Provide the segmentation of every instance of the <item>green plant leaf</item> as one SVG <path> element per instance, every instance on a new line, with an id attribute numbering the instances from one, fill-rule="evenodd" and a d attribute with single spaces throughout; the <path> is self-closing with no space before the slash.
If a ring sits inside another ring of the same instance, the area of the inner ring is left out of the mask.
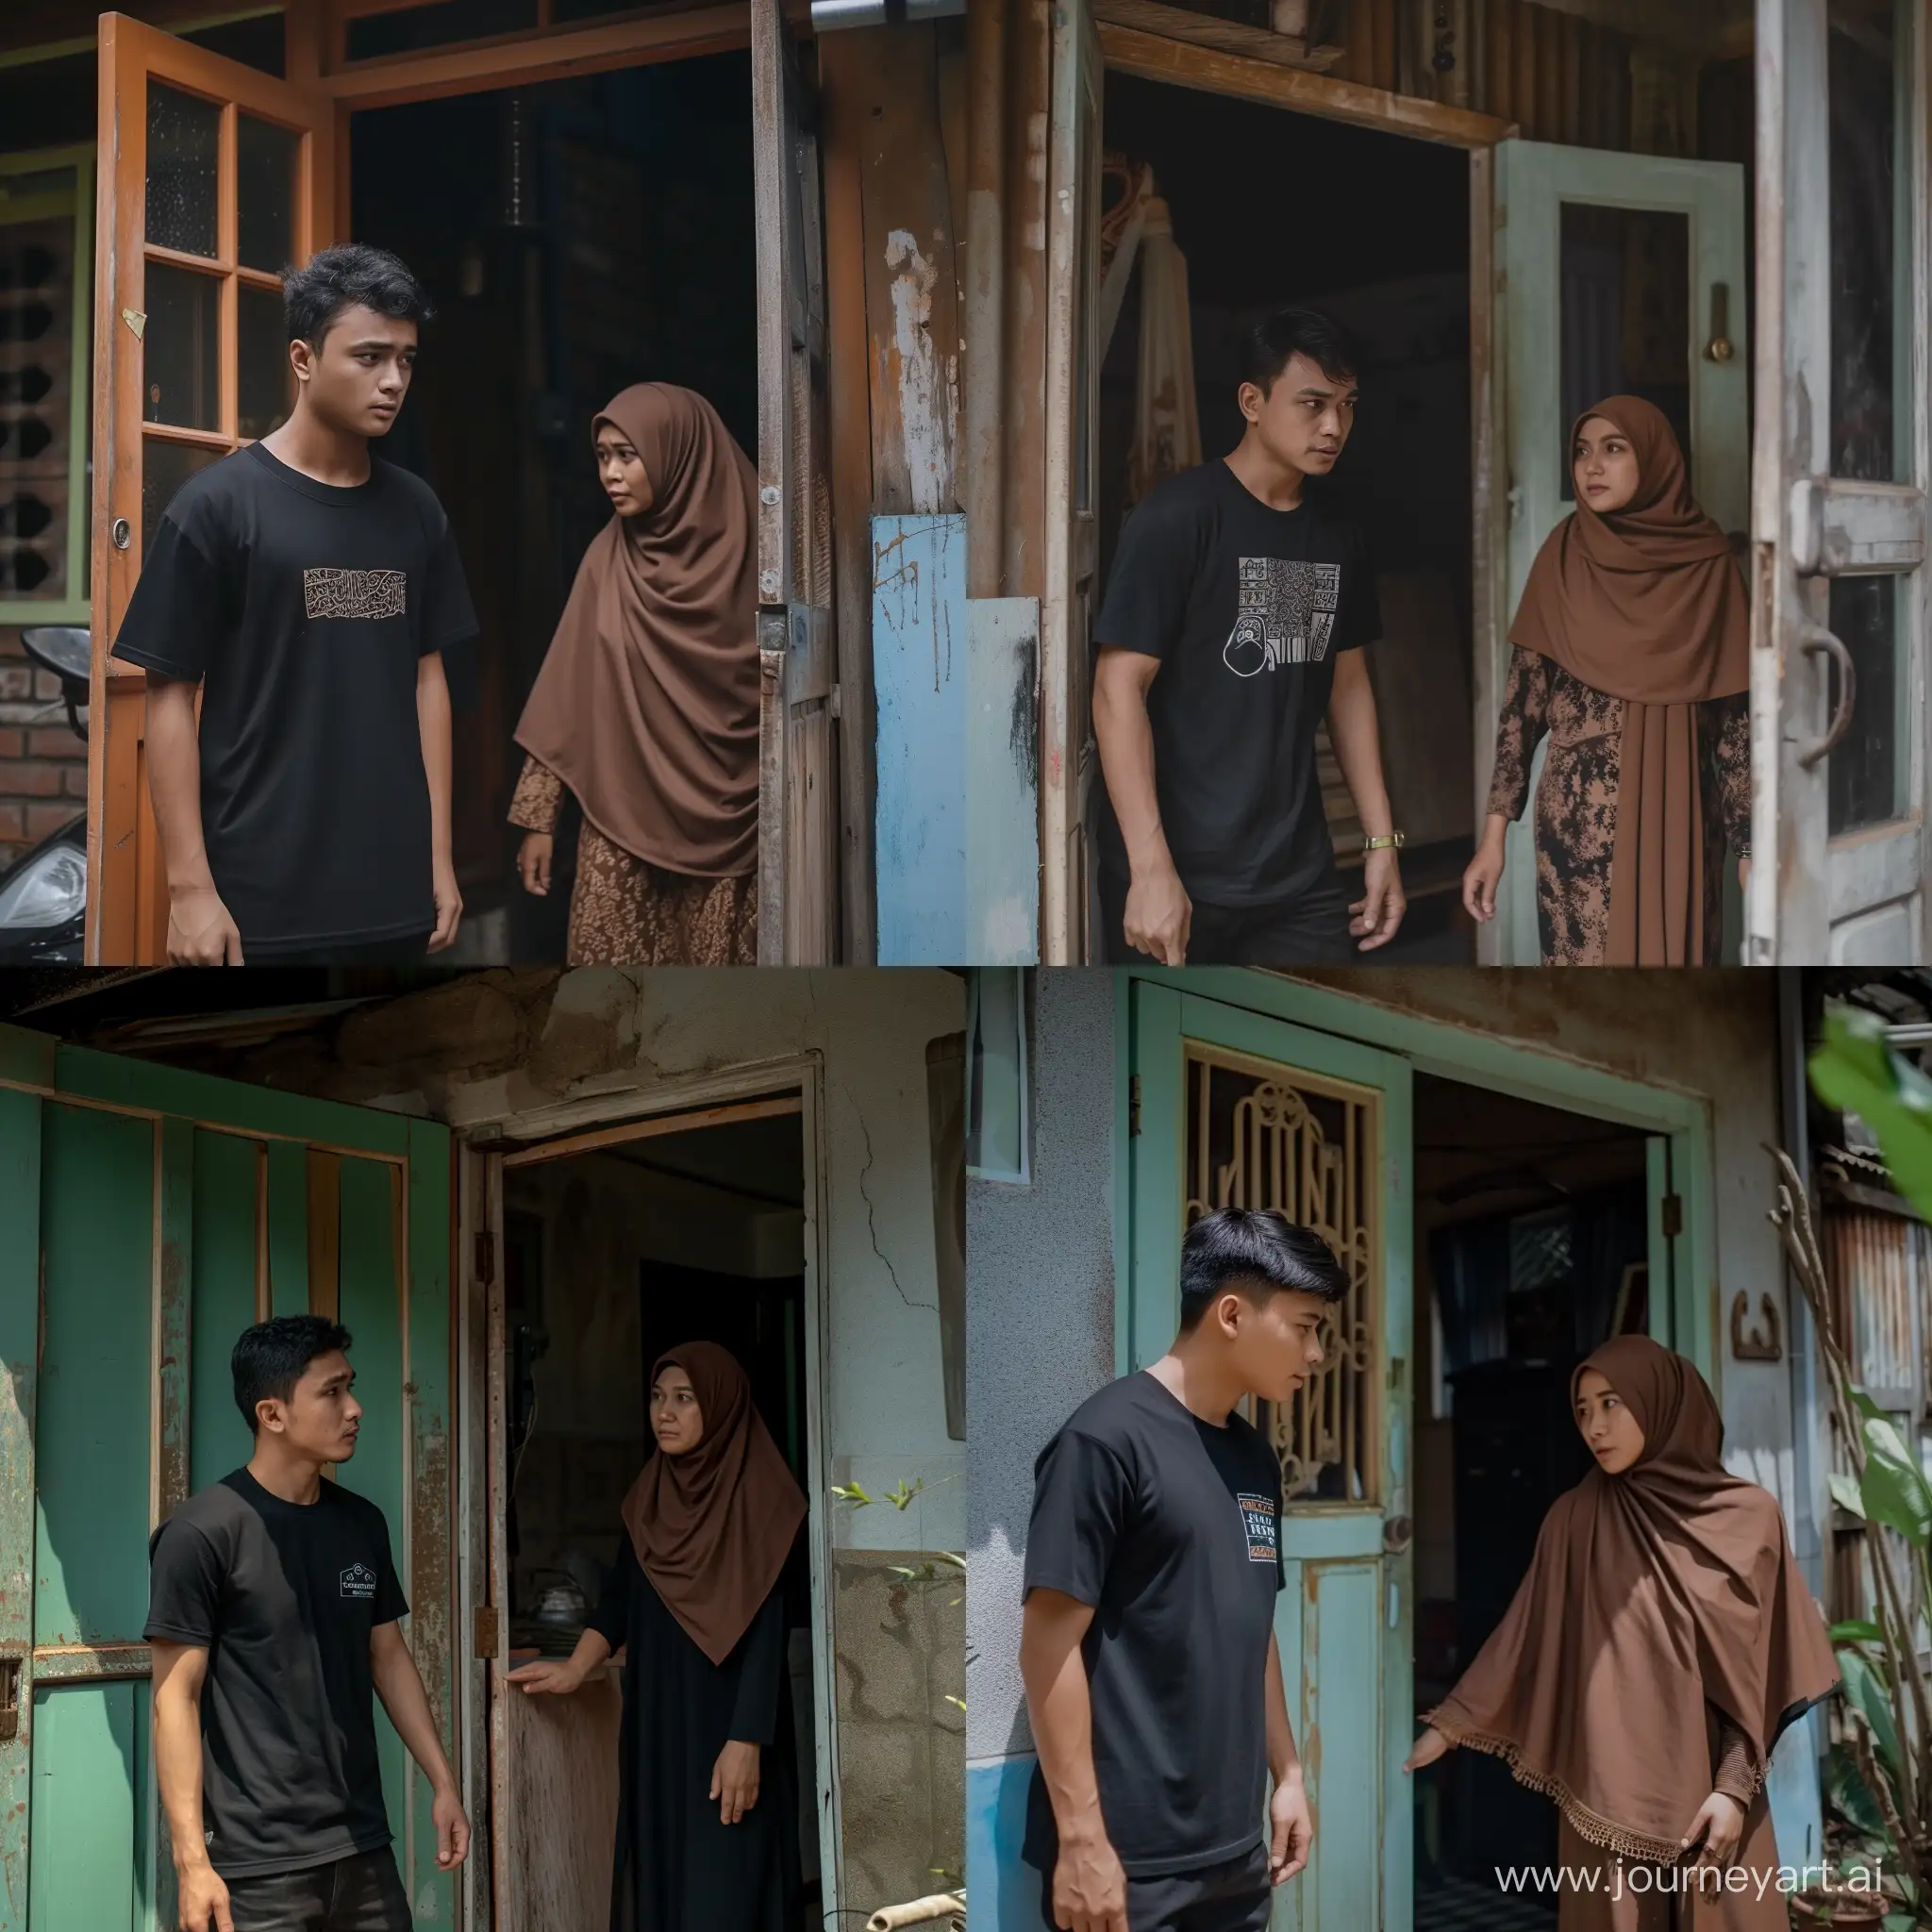
<path id="1" fill-rule="evenodd" d="M 1865 1502 L 1857 1479 L 1846 1473 L 1835 1471 L 1828 1475 L 1828 1485 L 1834 1500 L 1840 1507 L 1861 1519 L 1865 1516 Z"/>
<path id="2" fill-rule="evenodd" d="M 1916 1914 L 1908 1911 L 1900 1913 L 1888 1913 L 1883 1921 L 1884 1932 L 1914 1932 L 1919 1924 Z"/>
<path id="3" fill-rule="evenodd" d="M 1824 1798 L 1829 1808 L 1857 1831 L 1875 1837 L 1883 1843 L 1887 1839 L 1882 1810 L 1847 1748 L 1841 1744 L 1832 1746 L 1828 1755 L 1824 1783 Z"/>
<path id="4" fill-rule="evenodd" d="M 1853 1384 L 1850 1391 L 1852 1402 L 1862 1417 L 1869 1421 L 1885 1420 L 1884 1411 L 1880 1409 L 1874 1399 L 1861 1385 Z"/>
<path id="5" fill-rule="evenodd" d="M 831 1492 L 834 1497 L 856 1507 L 869 1507 L 875 1500 L 859 1485 L 855 1483 L 848 1485 L 831 1485 Z"/>
<path id="6" fill-rule="evenodd" d="M 1896 1426 L 1889 1418 L 1868 1419 L 1863 1426 L 1867 1452 L 1862 1491 L 1866 1519 L 1899 1530 L 1915 1548 L 1924 1549 L 1932 1541 L 1932 1491 L 1916 1459 Z"/>
<path id="7" fill-rule="evenodd" d="M 1894 1183 L 1923 1215 L 1932 1215 L 1932 1082 L 1916 1067 L 1894 1053 L 1887 1041 L 1885 1023 L 1875 1014 L 1843 1005 L 1826 1007 L 1821 1042 L 1808 1063 L 1813 1089 L 1829 1107 L 1856 1113 L 1876 1136 Z"/>
<path id="8" fill-rule="evenodd" d="M 1877 1768 L 1896 1795 L 1900 1780 L 1899 1740 L 1885 1680 L 1864 1654 L 1854 1649 L 1840 1653 L 1840 1663 L 1846 1699 L 1870 1722 Z"/>
<path id="9" fill-rule="evenodd" d="M 1847 1620 L 1831 1624 L 1828 1634 L 1834 1645 L 1861 1642 L 1883 1642 L 1884 1633 L 1878 1624 L 1868 1620 Z"/>

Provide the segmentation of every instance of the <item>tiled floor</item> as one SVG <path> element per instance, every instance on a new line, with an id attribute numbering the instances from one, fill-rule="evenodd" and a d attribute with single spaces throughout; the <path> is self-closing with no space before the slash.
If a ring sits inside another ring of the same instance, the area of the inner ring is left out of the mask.
<path id="1" fill-rule="evenodd" d="M 1554 1932 L 1556 1918 L 1554 1907 L 1520 1898 L 1508 1897 L 1491 1889 L 1446 1877 L 1418 1886 L 1414 1905 L 1414 1932 Z"/>

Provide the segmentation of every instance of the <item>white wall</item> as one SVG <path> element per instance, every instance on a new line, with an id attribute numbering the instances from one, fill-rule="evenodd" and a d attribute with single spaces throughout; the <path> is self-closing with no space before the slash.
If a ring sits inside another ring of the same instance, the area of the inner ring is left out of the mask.
<path id="1" fill-rule="evenodd" d="M 925 1072 L 927 1041 L 964 1028 L 965 984 L 952 974 L 913 970 L 714 971 L 585 969 L 563 976 L 524 1069 L 450 1083 L 441 1114 L 459 1131 L 591 1094 L 638 1093 L 809 1053 L 823 1058 L 827 1267 L 823 1284 L 831 1333 L 824 1414 L 833 1480 L 879 1491 L 924 1477 L 926 1491 L 904 1514 L 883 1506 L 834 1514 L 838 1547 L 857 1549 L 961 1549 L 965 1539 L 964 1447 L 946 1437 L 941 1360 Z"/>

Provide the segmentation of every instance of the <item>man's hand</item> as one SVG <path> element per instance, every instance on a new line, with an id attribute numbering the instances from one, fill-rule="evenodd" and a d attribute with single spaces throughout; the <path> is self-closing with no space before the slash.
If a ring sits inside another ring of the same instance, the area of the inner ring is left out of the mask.
<path id="1" fill-rule="evenodd" d="M 447 860 L 438 859 L 433 868 L 433 892 L 436 914 L 436 924 L 425 950 L 432 954 L 444 950 L 454 943 L 462 910 L 462 902 L 453 864 Z"/>
<path id="2" fill-rule="evenodd" d="M 1394 938 L 1406 912 L 1406 898 L 1401 885 L 1395 848 L 1385 847 L 1367 853 L 1364 864 L 1365 897 L 1351 907 L 1351 933 L 1358 941 L 1358 949 L 1365 952 L 1383 946 Z"/>
<path id="3" fill-rule="evenodd" d="M 211 881 L 171 893 L 167 946 L 169 961 L 175 965 L 242 965 L 242 935 Z"/>
<path id="4" fill-rule="evenodd" d="M 1270 1800 L 1270 1884 L 1278 1886 L 1299 1874 L 1307 1863 L 1314 1831 L 1302 1772 L 1298 1766 L 1275 1785 Z"/>
<path id="5" fill-rule="evenodd" d="M 518 866 L 524 890 L 534 896 L 547 896 L 550 888 L 554 847 L 554 834 L 531 831 L 525 833 L 519 850 Z"/>
<path id="6" fill-rule="evenodd" d="M 755 1807 L 759 1793 L 760 1746 L 743 1741 L 730 1740 L 724 1744 L 714 1765 L 708 1797 L 720 1805 L 721 1823 L 734 1824 Z"/>
<path id="7" fill-rule="evenodd" d="M 573 1658 L 562 1660 L 539 1660 L 523 1665 L 505 1674 L 505 1682 L 520 1685 L 526 1694 L 572 1694 L 580 1689 L 586 1677 Z"/>
<path id="8" fill-rule="evenodd" d="M 228 1889 L 205 1857 L 196 1862 L 177 1867 L 178 1913 L 180 1932 L 234 1932 Z"/>
<path id="9" fill-rule="evenodd" d="M 1445 1736 L 1432 1725 L 1426 1728 L 1419 1739 L 1402 1768 L 1406 1775 L 1433 1764 L 1445 1755 L 1450 1747 Z"/>
<path id="10" fill-rule="evenodd" d="M 470 1845 L 471 1828 L 455 1785 L 448 1785 L 438 1790 L 433 1797 L 432 1816 L 437 1835 L 437 1865 L 440 1870 L 451 1870 L 462 1864 Z"/>
<path id="11" fill-rule="evenodd" d="M 1103 1832 L 1061 1840 L 1051 1882 L 1054 1921 L 1064 1932 L 1128 1932 L 1125 1874 L 1113 1847 Z"/>
<path id="12" fill-rule="evenodd" d="M 1191 904 L 1175 870 L 1171 865 L 1134 875 L 1124 906 L 1124 936 L 1127 944 L 1166 966 L 1183 966 L 1191 933 Z"/>
<path id="13" fill-rule="evenodd" d="M 1694 1863 L 1720 1870 L 1727 1869 L 1735 1859 L 1745 1813 L 1740 1802 L 1727 1794 L 1713 1790 L 1697 1815 L 1681 1845 L 1688 1851 L 1702 1839 L 1702 1853 Z"/>

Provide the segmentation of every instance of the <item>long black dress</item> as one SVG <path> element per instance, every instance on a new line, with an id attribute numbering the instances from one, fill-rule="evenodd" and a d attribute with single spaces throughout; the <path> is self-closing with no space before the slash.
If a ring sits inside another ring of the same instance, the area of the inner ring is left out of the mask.
<path id="1" fill-rule="evenodd" d="M 796 1754 L 787 1664 L 783 1584 L 774 1585 L 744 1636 L 722 1665 L 714 1665 L 673 1616 L 649 1582 L 627 1537 L 622 1540 L 612 1574 L 590 1624 L 614 1648 L 627 1646 L 620 1747 L 620 1795 L 609 1932 L 795 1932 L 802 1923 Z M 760 1745 L 759 1790 L 755 1807 L 735 1825 L 721 1822 L 719 1801 L 708 1796 L 716 1757 L 729 1740 Z"/>

